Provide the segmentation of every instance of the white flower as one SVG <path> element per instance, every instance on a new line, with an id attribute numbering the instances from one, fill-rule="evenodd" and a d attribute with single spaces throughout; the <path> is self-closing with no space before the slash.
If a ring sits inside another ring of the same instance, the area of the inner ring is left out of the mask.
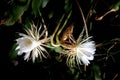
<path id="1" fill-rule="evenodd" d="M 73 66 L 71 65 L 74 64 L 76 61 L 77 63 L 78 66 L 82 64 L 83 64 L 87 65 L 91 63 L 90 62 L 89 60 L 93 60 L 94 59 L 94 55 L 96 50 L 95 46 L 95 42 L 90 40 L 91 37 L 88 37 L 88 38 L 82 41 L 83 42 L 79 42 L 72 48 L 71 48 L 67 54 L 68 54 L 67 63 L 69 66 Z"/>
<path id="2" fill-rule="evenodd" d="M 24 52 L 25 56 L 24 54 L 24 60 L 27 60 L 32 59 L 33 63 L 35 60 L 35 58 L 41 57 L 40 58 L 41 61 L 43 56 L 45 59 L 46 57 L 45 53 L 47 53 L 46 49 L 42 46 L 46 46 L 45 45 L 44 43 L 48 40 L 46 38 L 41 40 L 39 40 L 42 36 L 43 38 L 44 33 L 45 35 L 45 30 L 42 31 L 41 35 L 39 35 L 39 34 L 41 27 L 37 30 L 36 26 L 33 24 L 31 25 L 31 29 L 28 29 L 24 30 L 28 33 L 27 34 L 19 33 L 19 34 L 21 37 L 17 39 L 16 39 L 18 46 L 17 45 L 16 50 L 18 50 L 18 55 L 22 55 Z"/>

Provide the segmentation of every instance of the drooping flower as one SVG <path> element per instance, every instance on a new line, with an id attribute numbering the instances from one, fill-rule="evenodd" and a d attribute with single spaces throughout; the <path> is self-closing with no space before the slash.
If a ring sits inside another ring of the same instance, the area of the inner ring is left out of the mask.
<path id="1" fill-rule="evenodd" d="M 86 65 L 90 64 L 90 60 L 93 60 L 94 59 L 94 55 L 96 50 L 95 46 L 95 42 L 91 40 L 90 41 L 91 37 L 89 37 L 84 40 L 80 42 L 77 42 L 72 48 L 67 51 L 67 57 L 68 55 L 67 59 L 67 63 L 70 67 L 71 66 L 76 63 L 77 63 L 78 66 L 83 64 Z"/>
<path id="2" fill-rule="evenodd" d="M 40 59 L 41 61 L 43 56 L 45 59 L 46 57 L 46 52 L 48 55 L 48 53 L 44 47 L 45 46 L 47 46 L 43 43 L 46 43 L 48 41 L 48 37 L 47 39 L 45 35 L 46 33 L 46 32 L 45 28 L 42 32 L 41 30 L 42 28 L 42 24 L 39 28 L 39 29 L 36 28 L 38 27 L 33 24 L 31 24 L 31 29 L 26 28 L 25 30 L 27 34 L 19 33 L 19 34 L 21 37 L 17 39 L 16 39 L 18 46 L 17 45 L 16 50 L 18 50 L 18 55 L 20 55 L 24 54 L 24 60 L 25 60 L 29 61 L 27 60 L 32 59 L 32 60 L 34 63 L 35 59 L 39 57 Z"/>

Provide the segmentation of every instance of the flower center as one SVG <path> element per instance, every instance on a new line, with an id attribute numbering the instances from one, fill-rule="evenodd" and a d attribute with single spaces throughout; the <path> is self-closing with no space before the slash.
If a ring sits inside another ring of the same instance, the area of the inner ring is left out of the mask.
<path id="1" fill-rule="evenodd" d="M 28 47 L 32 45 L 32 41 L 31 40 L 26 38 L 25 41 L 25 45 Z"/>

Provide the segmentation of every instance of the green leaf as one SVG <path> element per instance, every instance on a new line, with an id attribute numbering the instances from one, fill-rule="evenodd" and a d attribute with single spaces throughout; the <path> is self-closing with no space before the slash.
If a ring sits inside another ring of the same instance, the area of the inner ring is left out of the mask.
<path id="1" fill-rule="evenodd" d="M 46 7 L 46 6 L 49 1 L 50 0 L 43 0 L 42 7 L 42 8 Z"/>
<path id="2" fill-rule="evenodd" d="M 25 29 L 31 29 L 32 20 L 31 20 L 28 16 L 25 21 L 25 24 L 24 25 Z"/>
<path id="3" fill-rule="evenodd" d="M 62 49 L 61 47 L 56 47 L 54 48 L 55 52 L 60 53 L 61 53 Z"/>
<path id="4" fill-rule="evenodd" d="M 55 51 L 57 53 L 61 53 L 61 51 L 63 51 L 62 47 L 59 46 L 57 47 L 52 46 L 51 43 L 47 43 L 47 47 L 48 45 L 51 51 Z"/>
<path id="5" fill-rule="evenodd" d="M 39 13 L 40 9 L 46 7 L 46 6 L 49 1 L 50 0 L 33 0 L 32 3 L 32 8 L 33 12 L 35 15 L 35 16 L 39 15 Z"/>
<path id="6" fill-rule="evenodd" d="M 74 78 L 74 80 L 78 80 L 79 78 L 79 73 L 78 71 Z"/>
<path id="7" fill-rule="evenodd" d="M 26 4 L 25 5 L 15 4 L 12 9 L 12 10 L 9 14 L 9 18 L 8 19 L 5 23 L 6 26 L 9 26 L 14 25 L 15 22 L 19 20 L 24 13 L 28 8 L 30 1 L 31 0 L 28 0 Z"/>
<path id="8" fill-rule="evenodd" d="M 49 19 L 50 19 L 54 16 L 54 12 L 52 10 L 48 15 Z"/>
<path id="9" fill-rule="evenodd" d="M 112 4 L 110 8 L 113 9 L 117 10 L 115 11 L 119 10 L 120 6 L 120 0 L 118 0 L 116 3 Z"/>
<path id="10" fill-rule="evenodd" d="M 10 60 L 14 60 L 18 57 L 17 56 L 18 51 L 16 50 L 15 50 L 18 45 L 16 44 L 14 44 L 11 49 L 9 54 Z"/>
<path id="11" fill-rule="evenodd" d="M 36 17 L 39 13 L 39 9 L 42 5 L 42 0 L 32 0 L 32 8 L 33 12 L 35 15 Z"/>
<path id="12" fill-rule="evenodd" d="M 66 12 L 69 12 L 72 8 L 72 0 L 65 0 L 65 4 L 64 8 Z"/>
<path id="13" fill-rule="evenodd" d="M 102 80 L 101 75 L 100 67 L 97 65 L 93 65 L 93 68 L 95 80 Z"/>
<path id="14" fill-rule="evenodd" d="M 90 24 L 90 32 L 92 29 L 93 23 L 91 21 Z"/>

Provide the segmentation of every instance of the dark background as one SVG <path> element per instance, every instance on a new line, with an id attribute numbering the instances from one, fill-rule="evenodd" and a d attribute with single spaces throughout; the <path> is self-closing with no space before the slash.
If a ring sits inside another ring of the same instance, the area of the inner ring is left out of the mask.
<path id="1" fill-rule="evenodd" d="M 10 60 L 9 53 L 12 47 L 15 42 L 16 36 L 16 32 L 18 32 L 22 31 L 22 29 L 21 24 L 16 23 L 15 25 L 11 26 L 0 25 L 0 77 L 3 77 L 3 79 L 8 78 L 12 79 L 26 78 L 30 78 L 44 80 L 73 80 L 74 75 L 71 75 L 67 72 L 69 69 L 64 63 L 56 61 L 54 58 L 49 60 L 49 59 L 44 62 L 39 63 L 25 62 L 21 56 L 18 60 L 17 58 L 18 63 L 19 64 L 15 66 L 13 61 Z M 104 17 L 104 19 L 100 21 L 96 21 L 95 18 L 95 17 L 103 14 L 107 11 L 109 10 L 110 5 L 111 5 L 116 2 L 115 1 L 103 0 L 98 0 L 98 2 L 95 8 L 96 12 L 97 13 L 94 13 L 90 19 L 93 23 L 93 26 L 91 32 L 90 30 L 90 34 L 94 36 L 94 41 L 95 39 L 96 43 L 100 43 L 105 41 L 109 41 L 112 39 L 116 38 L 120 38 L 120 10 L 119 10 L 115 12 L 111 13 Z M 120 55 L 119 53 L 113 56 L 115 57 L 116 62 L 113 62 L 113 61 L 110 57 L 107 61 L 99 61 L 99 64 L 97 61 L 93 61 L 96 63 L 100 66 L 102 77 L 105 75 L 105 80 L 112 80 L 115 76 L 117 73 L 117 77 L 116 80 L 119 80 L 120 78 L 120 70 L 119 66 L 120 62 Z M 50 3 L 48 4 L 49 8 L 45 9 L 46 14 L 51 9 L 55 11 L 57 15 L 55 17 L 50 20 L 47 21 L 49 22 L 47 23 L 52 22 L 54 23 L 58 17 L 62 12 L 61 6 L 64 5 L 63 1 L 61 0 L 54 0 Z M 79 10 L 75 2 L 73 0 L 73 10 L 72 19 L 76 24 L 76 26 L 83 25 L 83 24 Z M 11 0 L 3 0 L 1 1 L 0 2 L 0 19 L 1 21 L 4 17 L 4 12 L 10 9 L 10 8 L 12 4 L 7 3 Z M 81 6 L 85 15 L 87 15 L 87 13 L 89 9 L 90 6 L 89 1 L 83 0 L 81 0 L 80 3 Z M 119 52 L 120 46 L 120 41 L 119 43 L 118 41 L 117 46 L 115 46 L 115 50 L 118 50 Z M 51 28 L 54 24 L 50 23 L 48 28 L 50 31 Z M 104 51 L 102 48 L 98 48 L 98 50 L 99 50 L 104 53 Z M 108 45 L 104 47 L 107 49 L 111 45 Z M 78 31 L 76 29 L 76 35 Z M 95 57 L 95 60 L 97 60 L 97 57 Z M 104 62 L 105 62 L 106 65 L 103 65 Z M 114 17 L 117 15 L 118 15 L 118 17 Z M 44 16 L 46 15 L 44 12 Z"/>

